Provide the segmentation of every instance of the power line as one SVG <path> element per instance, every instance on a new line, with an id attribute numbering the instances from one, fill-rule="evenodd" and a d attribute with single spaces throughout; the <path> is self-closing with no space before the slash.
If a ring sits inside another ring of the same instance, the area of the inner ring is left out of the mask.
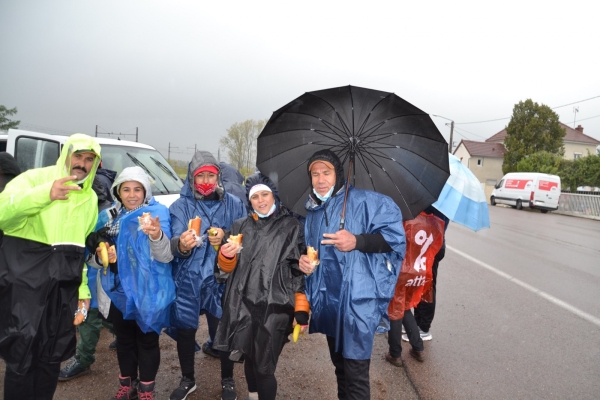
<path id="1" fill-rule="evenodd" d="M 592 97 L 584 100 L 578 101 L 571 103 L 555 107 L 552 107 L 552 109 L 555 109 L 571 105 L 586 101 L 591 100 L 596 98 L 600 98 L 600 94 L 599 96 Z"/>
<path id="2" fill-rule="evenodd" d="M 469 122 L 463 123 L 459 122 L 455 122 L 455 126 L 457 124 L 473 124 L 491 122 L 499 121 L 509 119 L 512 117 L 504 117 L 506 118 L 501 118 L 489 120 L 481 121 Z M 587 101 L 598 98 L 600 98 L 600 94 L 599 96 L 595 96 L 590 98 L 574 102 L 562 105 L 561 106 L 551 107 L 551 109 L 555 109 L 575 104 Z M 585 119 L 596 118 L 594 117 L 589 117 L 591 118 L 587 118 Z"/>
<path id="3" fill-rule="evenodd" d="M 596 116 L 586 118 L 578 120 L 578 122 L 579 122 L 591 119 L 600 117 L 600 115 L 596 115 Z"/>

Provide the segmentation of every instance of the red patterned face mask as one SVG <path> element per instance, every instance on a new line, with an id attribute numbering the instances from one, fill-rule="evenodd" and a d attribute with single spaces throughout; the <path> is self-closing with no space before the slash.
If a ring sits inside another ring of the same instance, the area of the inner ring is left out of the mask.
<path id="1" fill-rule="evenodd" d="M 203 196 L 207 196 L 214 192 L 215 189 L 217 185 L 217 183 L 207 183 L 203 184 L 194 184 L 195 187 L 198 192 Z"/>

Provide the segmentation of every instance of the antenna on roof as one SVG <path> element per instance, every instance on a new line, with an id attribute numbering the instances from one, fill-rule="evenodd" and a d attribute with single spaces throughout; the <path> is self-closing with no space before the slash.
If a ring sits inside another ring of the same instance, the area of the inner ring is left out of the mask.
<path id="1" fill-rule="evenodd" d="M 574 122 L 573 127 L 574 128 L 576 127 L 575 123 L 576 119 L 576 114 L 579 110 L 579 108 L 577 107 L 573 107 L 574 118 Z"/>

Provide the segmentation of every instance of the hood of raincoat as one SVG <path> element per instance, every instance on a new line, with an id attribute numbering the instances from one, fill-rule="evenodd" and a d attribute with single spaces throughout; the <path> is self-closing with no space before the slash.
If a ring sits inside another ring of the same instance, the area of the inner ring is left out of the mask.
<path id="1" fill-rule="evenodd" d="M 114 200 L 111 193 L 111 188 L 117 174 L 116 171 L 106 169 L 101 167 L 97 168 L 95 179 L 99 180 L 102 184 L 104 189 L 103 192 L 106 199 L 112 203 Z M 97 193 L 98 197 L 101 195 Z"/>
<path id="2" fill-rule="evenodd" d="M 254 186 L 258 184 L 263 184 L 269 187 L 274 195 L 276 208 L 275 213 L 277 213 L 281 206 L 281 202 L 279 196 L 278 191 L 275 185 L 268 177 L 258 172 L 250 176 L 246 181 L 245 187 L 246 193 L 246 198 L 248 201 L 250 214 L 255 213 L 249 200 L 250 189 Z"/>
<path id="3" fill-rule="evenodd" d="M 238 184 L 243 185 L 244 181 L 244 177 L 234 166 L 222 161 L 219 163 L 223 182 L 234 182 Z"/>
<path id="4" fill-rule="evenodd" d="M 211 153 L 206 151 L 197 151 L 189 164 L 187 178 L 184 186 L 181 191 L 181 196 L 188 196 L 198 200 L 203 200 L 204 196 L 199 193 L 194 187 L 194 177 L 193 173 L 199 168 L 206 165 L 214 166 L 219 172 L 217 178 L 217 186 L 215 190 L 220 201 L 223 197 L 225 192 L 223 185 L 221 168 L 219 163 Z"/>
<path id="5" fill-rule="evenodd" d="M 137 166 L 124 168 L 123 170 L 117 177 L 113 183 L 111 188 L 111 192 L 115 201 L 118 205 L 119 210 L 122 206 L 122 202 L 120 197 L 118 193 L 120 185 L 125 182 L 134 181 L 138 182 L 142 184 L 145 190 L 145 199 L 144 203 L 149 203 L 152 198 L 152 195 L 150 179 L 143 169 Z"/>
<path id="6" fill-rule="evenodd" d="M 224 162 L 220 162 L 221 169 L 221 173 L 222 181 L 225 192 L 233 195 L 241 199 L 244 203 L 249 212 L 250 211 L 249 207 L 249 203 L 246 195 L 246 191 L 243 185 L 244 181 L 243 175 L 236 169 L 231 165 Z"/>
<path id="7" fill-rule="evenodd" d="M 58 174 L 57 179 L 63 177 L 68 176 L 70 172 L 67 167 L 70 163 L 72 154 L 76 152 L 88 151 L 94 153 L 96 156 L 93 166 L 88 175 L 80 186 L 85 190 L 91 190 L 94 178 L 100 162 L 101 150 L 99 143 L 94 138 L 84 134 L 77 133 L 72 135 L 66 140 L 56 165 Z"/>
<path id="8" fill-rule="evenodd" d="M 4 152 L 0 152 L 0 174 L 7 175 L 16 176 L 21 173 L 20 169 L 16 161 L 12 155 L 8 153 Z"/>
<path id="9" fill-rule="evenodd" d="M 334 166 L 336 175 L 336 182 L 332 194 L 336 194 L 343 187 L 345 180 L 343 167 L 337 155 L 332 151 L 328 149 L 324 149 L 316 152 L 312 155 L 307 163 L 307 168 L 314 162 L 318 160 L 324 160 L 330 163 Z M 314 195 L 314 194 L 311 190 L 310 196 L 318 203 L 322 202 Z M 312 179 L 310 171 L 307 169 L 308 176 L 312 188 Z"/>
<path id="10" fill-rule="evenodd" d="M 21 173 L 20 169 L 16 161 L 13 156 L 5 152 L 0 152 L 0 192 L 3 191 L 6 184 L 15 177 Z"/>

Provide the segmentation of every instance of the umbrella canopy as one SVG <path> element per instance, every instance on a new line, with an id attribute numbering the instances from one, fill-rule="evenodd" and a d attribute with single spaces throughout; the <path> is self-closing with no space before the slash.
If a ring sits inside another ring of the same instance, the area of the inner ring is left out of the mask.
<path id="1" fill-rule="evenodd" d="M 484 191 L 479 181 L 473 173 L 456 157 L 449 154 L 450 175 L 438 199 L 433 205 L 451 220 L 467 227 L 475 231 L 490 227 L 488 206 Z"/>
<path id="2" fill-rule="evenodd" d="M 345 86 L 306 93 L 274 112 L 258 138 L 257 147 L 257 168 L 277 185 L 282 202 L 291 210 L 302 215 L 306 215 L 304 204 L 311 189 L 306 162 L 318 150 L 329 149 L 337 154 L 349 176 L 350 183 L 358 188 L 376 191 L 392 198 L 400 208 L 405 221 L 412 219 L 428 206 L 435 202 L 449 175 L 447 143 L 428 115 L 416 107 L 392 93 L 350 86 Z"/>

